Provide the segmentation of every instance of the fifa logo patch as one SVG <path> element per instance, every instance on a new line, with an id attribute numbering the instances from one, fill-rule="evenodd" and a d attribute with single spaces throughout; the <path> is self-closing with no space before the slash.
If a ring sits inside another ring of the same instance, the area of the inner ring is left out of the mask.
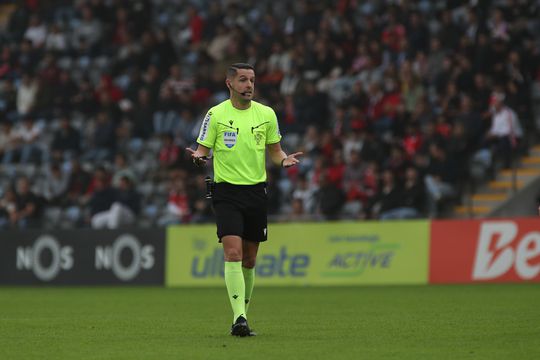
<path id="1" fill-rule="evenodd" d="M 237 138 L 237 133 L 235 132 L 224 132 L 223 136 L 223 140 L 225 145 L 227 148 L 231 148 L 236 144 Z"/>

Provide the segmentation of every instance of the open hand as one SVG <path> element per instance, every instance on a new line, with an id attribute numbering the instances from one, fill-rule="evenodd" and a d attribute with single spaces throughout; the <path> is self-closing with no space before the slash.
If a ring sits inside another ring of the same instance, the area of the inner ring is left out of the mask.
<path id="1" fill-rule="evenodd" d="M 196 151 L 190 148 L 186 148 L 186 149 L 190 154 L 194 164 L 197 166 L 201 166 L 205 165 L 208 159 L 209 159 L 206 155 L 199 153 Z"/>
<path id="2" fill-rule="evenodd" d="M 287 156 L 282 162 L 282 166 L 286 168 L 291 167 L 299 163 L 301 161 L 300 160 L 296 158 L 303 155 L 303 152 L 297 152 Z"/>

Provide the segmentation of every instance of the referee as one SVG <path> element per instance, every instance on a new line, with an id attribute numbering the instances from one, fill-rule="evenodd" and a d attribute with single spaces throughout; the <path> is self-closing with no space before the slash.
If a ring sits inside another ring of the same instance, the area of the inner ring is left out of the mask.
<path id="1" fill-rule="evenodd" d="M 233 312 L 232 336 L 254 336 L 247 323 L 247 312 L 253 289 L 255 272 L 255 266 L 259 243 L 267 240 L 267 205 L 265 152 L 267 148 L 273 163 L 282 167 L 289 167 L 298 164 L 301 151 L 288 156 L 282 149 L 280 143 L 281 137 L 275 112 L 269 107 L 252 100 L 255 86 L 255 72 L 251 65 L 244 63 L 235 63 L 228 68 L 225 82 L 230 92 L 230 99 L 226 100 L 210 109 L 203 120 L 197 141 L 198 145 L 197 150 L 187 148 L 194 162 L 198 165 L 204 165 L 212 148 L 214 159 L 214 181 L 213 202 L 216 218 L 218 240 L 223 244 L 225 265 L 224 276 L 229 298 Z"/>

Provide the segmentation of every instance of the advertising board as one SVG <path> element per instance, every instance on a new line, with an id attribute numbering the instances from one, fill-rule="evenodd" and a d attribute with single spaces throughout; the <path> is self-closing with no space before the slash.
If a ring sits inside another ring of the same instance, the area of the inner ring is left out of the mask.
<path id="1" fill-rule="evenodd" d="M 257 261 L 256 273 L 258 285 L 348 285 L 371 284 L 427 284 L 429 223 L 425 221 L 408 221 L 406 222 L 352 222 L 297 224 L 274 224 L 269 226 L 269 240 L 261 244 Z M 223 284 L 223 250 L 216 237 L 215 226 L 180 226 L 168 228 L 167 236 L 166 281 L 167 286 L 210 286 Z"/>
<path id="2" fill-rule="evenodd" d="M 0 284 L 151 284 L 162 285 L 164 277 L 164 230 L 117 231 L 113 230 L 66 230 L 52 231 L 28 230 L 26 231 L 3 231 L 0 243 Z"/>
<path id="3" fill-rule="evenodd" d="M 525 219 L 496 219 L 457 221 L 433 221 L 431 227 L 430 266 L 430 283 L 506 282 L 540 281 L 540 220 L 536 218 Z"/>

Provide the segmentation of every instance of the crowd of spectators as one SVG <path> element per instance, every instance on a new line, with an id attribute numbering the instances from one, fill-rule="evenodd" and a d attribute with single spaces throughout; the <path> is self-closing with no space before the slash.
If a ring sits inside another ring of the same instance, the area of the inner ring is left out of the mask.
<path id="1" fill-rule="evenodd" d="M 232 62 L 247 62 L 256 66 L 256 99 L 271 106 L 277 112 L 284 149 L 305 151 L 300 166 L 287 169 L 268 168 L 269 210 L 274 221 L 303 221 L 317 219 L 388 219 L 444 216 L 444 203 L 459 201 L 469 178 L 494 168 L 498 156 L 526 150 L 528 134 L 535 134 L 531 85 L 540 80 L 540 8 L 536 1 L 513 0 L 491 1 L 374 1 L 173 0 L 76 0 L 24 1 L 3 2 L 3 11 L 10 11 L 0 35 L 0 140 L 1 174 L 0 224 L 1 228 L 36 226 L 91 226 L 96 228 L 141 225 L 147 226 L 210 221 L 213 213 L 204 199 L 206 170 L 194 167 L 183 148 L 193 146 L 206 109 L 228 97 L 224 81 L 225 68 Z M 511 157 L 504 157 L 501 166 L 510 166 Z"/>

